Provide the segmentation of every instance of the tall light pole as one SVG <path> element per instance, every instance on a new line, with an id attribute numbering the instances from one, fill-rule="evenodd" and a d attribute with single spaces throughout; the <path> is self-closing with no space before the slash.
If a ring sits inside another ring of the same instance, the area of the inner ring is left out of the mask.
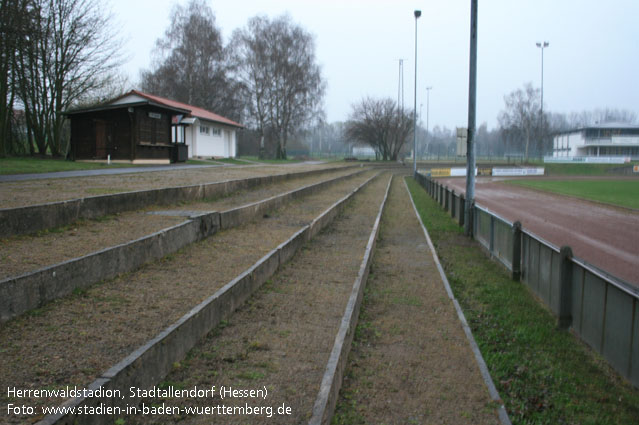
<path id="1" fill-rule="evenodd" d="M 429 122 L 429 97 L 430 91 L 432 88 L 432 86 L 428 86 L 430 87 L 426 87 L 427 93 L 427 123 L 426 134 L 426 138 L 427 148 L 428 146 L 428 142 Z"/>
<path id="2" fill-rule="evenodd" d="M 416 106 L 417 84 L 417 21 L 421 14 L 421 10 L 414 10 L 415 24 L 415 65 L 414 88 L 414 127 L 413 131 L 414 135 L 414 147 L 413 151 L 414 165 L 414 175 L 417 171 L 416 146 L 417 137 L 416 134 L 416 123 L 417 113 Z"/>
<path id="3" fill-rule="evenodd" d="M 466 186 L 466 192 L 464 218 L 464 232 L 466 236 L 472 236 L 473 232 L 473 216 L 471 208 L 473 204 L 475 195 L 475 144 L 474 140 L 476 121 L 476 86 L 477 64 L 477 18 L 478 0 L 471 0 L 470 50 L 469 73 L 469 91 L 468 114 L 467 145 L 467 163 Z"/>
<path id="4" fill-rule="evenodd" d="M 398 58 L 399 64 L 398 87 L 398 101 L 397 106 L 399 111 L 403 112 L 404 100 L 404 80 L 403 76 L 404 62 L 407 59 L 400 58 L 399 60 Z"/>
<path id="5" fill-rule="evenodd" d="M 549 47 L 549 42 L 543 40 L 543 43 L 537 41 L 536 46 L 541 49 L 541 97 L 540 118 L 541 130 L 542 145 L 543 143 L 544 129 L 543 106 L 543 95 L 544 91 L 543 87 L 544 77 L 543 79 L 544 59 L 544 48 Z"/>

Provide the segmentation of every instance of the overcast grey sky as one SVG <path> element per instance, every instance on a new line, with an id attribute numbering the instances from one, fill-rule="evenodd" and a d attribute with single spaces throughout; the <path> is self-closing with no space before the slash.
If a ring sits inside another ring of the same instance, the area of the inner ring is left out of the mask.
<path id="1" fill-rule="evenodd" d="M 398 58 L 406 59 L 404 71 L 405 106 L 413 108 L 415 8 L 423 11 L 418 21 L 417 108 L 426 119 L 426 86 L 433 86 L 430 97 L 430 125 L 466 126 L 467 118 L 470 0 L 208 0 L 226 44 L 235 28 L 244 27 L 249 18 L 259 14 L 275 17 L 285 13 L 315 36 L 318 61 L 328 84 L 325 105 L 328 122 L 347 120 L 352 104 L 366 96 L 398 98 Z M 566 113 L 606 107 L 632 110 L 639 113 L 639 0 L 479 0 L 477 124 L 487 122 L 490 129 L 497 125 L 497 115 L 504 105 L 503 96 L 529 82 L 539 88 L 541 79 L 541 54 L 534 42 L 547 40 L 551 45 L 544 51 L 544 102 L 546 110 Z M 151 54 L 156 39 L 162 36 L 169 24 L 172 4 L 186 4 L 189 0 L 111 0 L 114 18 L 125 41 L 125 53 L 130 59 L 123 68 L 133 84 L 137 83 L 140 69 L 151 68 Z"/>

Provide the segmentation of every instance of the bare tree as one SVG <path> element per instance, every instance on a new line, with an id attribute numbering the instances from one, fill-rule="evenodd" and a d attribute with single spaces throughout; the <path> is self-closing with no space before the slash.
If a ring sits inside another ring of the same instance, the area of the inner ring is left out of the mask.
<path id="1" fill-rule="evenodd" d="M 246 96 L 248 113 L 263 140 L 268 137 L 276 143 L 276 158 L 286 158 L 287 141 L 289 136 L 321 115 L 322 101 L 325 90 L 325 84 L 315 57 L 315 45 L 313 37 L 301 27 L 291 22 L 289 16 L 285 15 L 272 20 L 260 16 L 250 19 L 246 28 L 235 31 L 230 47 L 233 53 L 233 61 L 237 75 L 243 86 Z"/>
<path id="2" fill-rule="evenodd" d="M 16 62 L 19 56 L 19 46 L 22 39 L 35 32 L 35 18 L 36 13 L 34 1 L 29 0 L 0 0 L 0 135 L 0 158 L 16 151 L 15 141 L 12 136 L 16 131 L 16 120 L 21 113 L 14 110 L 14 104 L 16 100 L 16 93 L 17 75 Z"/>
<path id="3" fill-rule="evenodd" d="M 211 110 L 233 119 L 239 120 L 241 102 L 237 98 L 237 86 L 229 76 L 229 66 L 220 31 L 216 25 L 214 13 L 204 0 L 191 0 L 186 7 L 175 5 L 171 13 L 172 21 L 163 38 L 156 40 L 155 60 L 156 64 L 152 71 L 143 71 L 141 77 L 141 87 L 145 91 Z"/>
<path id="4" fill-rule="evenodd" d="M 533 88 L 532 84 L 528 83 L 521 89 L 516 90 L 504 97 L 505 105 L 505 110 L 500 113 L 498 117 L 498 121 L 501 129 L 506 132 L 517 137 L 524 142 L 524 152 L 525 160 L 528 161 L 531 140 L 537 135 L 541 134 L 540 129 L 541 122 L 547 122 L 540 119 L 541 108 L 540 97 L 540 90 Z"/>
<path id="5" fill-rule="evenodd" d="M 117 52 L 120 45 L 113 36 L 110 25 L 110 17 L 103 15 L 98 0 L 32 0 L 34 15 L 33 31 L 21 38 L 18 44 L 17 77 L 18 97 L 25 110 L 25 117 L 31 153 L 35 153 L 34 142 L 39 153 L 45 155 L 48 151 L 55 156 L 64 155 L 68 148 L 68 141 L 65 137 L 65 120 L 61 113 L 109 82 L 116 67 L 120 64 Z"/>
<path id="6" fill-rule="evenodd" d="M 633 124 L 637 122 L 638 118 L 636 113 L 632 111 L 621 109 L 603 108 L 605 109 L 597 109 L 589 111 L 584 111 L 577 113 L 572 113 L 564 117 L 568 125 L 572 129 L 606 123 L 622 123 Z"/>
<path id="7" fill-rule="evenodd" d="M 397 160 L 399 153 L 413 131 L 413 124 L 412 111 L 399 111 L 396 102 L 390 98 L 379 99 L 365 98 L 359 103 L 355 105 L 347 123 L 346 131 L 347 137 L 357 142 L 370 146 L 380 153 L 383 160 Z"/>

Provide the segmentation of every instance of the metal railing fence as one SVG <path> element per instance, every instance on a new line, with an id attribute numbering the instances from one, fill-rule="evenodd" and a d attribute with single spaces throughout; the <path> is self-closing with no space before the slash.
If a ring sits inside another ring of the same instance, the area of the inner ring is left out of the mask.
<path id="1" fill-rule="evenodd" d="M 512 274 L 513 279 L 524 283 L 556 316 L 559 328 L 570 329 L 590 346 L 604 357 L 617 372 L 632 383 L 635 387 L 639 387 L 639 289 L 573 255 L 570 246 L 560 248 L 522 228 L 519 222 L 511 222 L 481 206 L 473 205 L 471 212 L 473 236 L 487 251 L 491 257 L 503 264 Z M 464 197 L 428 176 L 417 173 L 414 178 L 427 192 L 436 201 L 463 227 L 464 221 Z"/>

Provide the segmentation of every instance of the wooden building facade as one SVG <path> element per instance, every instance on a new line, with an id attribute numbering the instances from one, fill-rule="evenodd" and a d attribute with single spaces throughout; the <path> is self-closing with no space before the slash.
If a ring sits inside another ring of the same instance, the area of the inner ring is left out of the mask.
<path id="1" fill-rule="evenodd" d="M 76 160 L 96 160 L 129 161 L 133 163 L 167 163 L 187 160 L 187 146 L 183 143 L 173 143 L 172 138 L 173 116 L 188 114 L 189 110 L 158 103 L 145 98 L 132 103 L 118 103 L 117 99 L 109 103 L 95 107 L 70 111 L 66 113 L 71 122 L 71 159 Z"/>

